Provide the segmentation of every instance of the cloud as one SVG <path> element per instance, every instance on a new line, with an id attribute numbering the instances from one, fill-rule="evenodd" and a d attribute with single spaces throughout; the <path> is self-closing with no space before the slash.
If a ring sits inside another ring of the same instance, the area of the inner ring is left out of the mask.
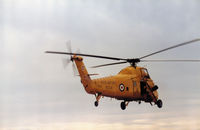
<path id="1" fill-rule="evenodd" d="M 68 0 L 32 1 L 20 0 L 16 1 L 10 0 L 4 0 L 0 2 L 0 13 L 1 17 L 0 24 L 0 76 L 1 80 L 0 85 L 0 126 L 5 129 L 95 129 L 131 129 L 135 128 L 142 129 L 167 129 L 172 128 L 176 129 L 193 128 L 199 129 L 199 87 L 199 78 L 198 64 L 183 64 L 179 63 L 173 64 L 160 63 L 142 64 L 138 65 L 146 65 L 154 81 L 159 87 L 159 93 L 164 102 L 164 109 L 158 109 L 147 104 L 130 103 L 127 111 L 121 111 L 119 106 L 120 101 L 112 100 L 105 98 L 102 99 L 98 108 L 94 108 L 93 103 L 95 99 L 93 95 L 87 95 L 81 85 L 79 77 L 75 78 L 72 75 L 72 71 L 70 66 L 64 71 L 61 60 L 64 56 L 44 54 L 45 50 L 66 51 L 65 42 L 71 39 L 73 50 L 80 48 L 83 53 L 106 55 L 128 58 L 138 57 L 162 49 L 171 45 L 198 37 L 199 33 L 199 3 L 196 1 L 184 1 L 179 0 L 166 2 L 162 1 L 151 2 L 145 1 L 98 1 L 83 1 L 79 0 L 75 1 Z M 170 58 L 184 58 L 199 59 L 199 43 L 157 55 L 151 58 L 165 59 Z M 99 69 L 100 76 L 105 75 L 115 74 L 128 64 L 124 65 Z M 85 66 L 91 66 L 109 62 L 104 60 L 84 58 Z M 88 68 L 89 72 L 97 71 L 96 70 Z"/>
<path id="2" fill-rule="evenodd" d="M 42 129 L 55 130 L 55 129 L 62 130 L 66 130 L 64 129 L 71 130 L 81 130 L 83 129 L 88 130 L 97 129 L 95 130 L 100 130 L 104 129 L 105 130 L 109 130 L 113 129 L 120 130 L 126 129 L 127 130 L 135 129 L 140 130 L 144 130 L 148 129 L 151 130 L 155 129 L 166 130 L 170 128 L 171 129 L 181 130 L 184 129 L 192 129 L 196 130 L 199 129 L 200 121 L 199 119 L 194 119 L 190 117 L 180 117 L 180 116 L 175 118 L 159 119 L 141 119 L 133 119 L 131 124 L 121 123 L 107 123 L 105 122 L 101 123 L 93 121 L 94 122 L 86 122 L 88 121 L 80 122 L 75 122 L 63 123 L 65 122 L 57 123 L 53 122 L 55 123 L 40 124 L 40 123 L 32 125 L 28 124 L 28 126 L 20 126 L 20 125 L 16 127 L 15 126 L 11 127 L 6 127 L 12 130 L 21 130 L 25 129 L 27 130 Z M 3 126 L 1 129 L 4 130 Z"/>

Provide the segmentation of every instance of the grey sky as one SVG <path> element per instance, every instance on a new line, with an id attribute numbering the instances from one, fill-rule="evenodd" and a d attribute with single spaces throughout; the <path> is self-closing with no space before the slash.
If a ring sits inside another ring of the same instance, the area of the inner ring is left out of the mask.
<path id="1" fill-rule="evenodd" d="M 127 58 L 139 57 L 175 44 L 191 40 L 200 37 L 200 1 L 196 0 L 170 0 L 166 1 L 162 0 L 158 1 L 148 0 L 100 0 L 102 1 L 87 0 L 0 0 L 0 93 L 0 129 L 62 129 L 130 129 L 134 128 L 139 129 L 166 129 L 170 128 L 177 129 L 200 129 L 200 98 L 199 94 L 200 90 L 200 80 L 199 63 L 142 63 L 138 65 L 147 67 L 153 80 L 159 87 L 159 94 L 164 103 L 162 110 L 143 103 L 139 105 L 135 102 L 130 103 L 126 111 L 121 111 L 120 106 L 120 101 L 103 98 L 100 103 L 99 107 L 95 108 L 93 104 L 95 100 L 94 96 L 86 94 L 80 82 L 79 77 L 74 77 L 70 66 L 63 70 L 62 59 L 66 56 L 44 54 L 45 50 L 67 51 L 65 43 L 71 39 L 74 52 L 79 48 L 84 53 L 113 56 Z M 153 56 L 148 59 L 200 59 L 200 42 L 199 42 Z M 90 66 L 111 62 L 113 61 L 101 60 L 89 58 L 83 58 L 89 72 L 101 73 L 99 77 L 117 73 L 129 64 L 90 70 Z"/>

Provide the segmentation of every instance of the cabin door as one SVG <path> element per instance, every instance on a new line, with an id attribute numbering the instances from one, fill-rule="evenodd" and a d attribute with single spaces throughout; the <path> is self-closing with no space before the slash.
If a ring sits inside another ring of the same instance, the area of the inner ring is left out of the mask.
<path id="1" fill-rule="evenodd" d="M 140 81 L 140 83 L 141 95 L 144 95 L 146 92 L 145 88 L 146 84 L 146 82 L 142 81 Z"/>

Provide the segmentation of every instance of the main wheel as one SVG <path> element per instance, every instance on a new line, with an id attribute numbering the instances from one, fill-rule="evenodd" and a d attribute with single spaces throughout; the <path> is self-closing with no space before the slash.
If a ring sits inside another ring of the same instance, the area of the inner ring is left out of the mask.
<path id="1" fill-rule="evenodd" d="M 125 102 L 121 102 L 121 109 L 124 110 L 126 109 L 126 105 Z"/>
<path id="2" fill-rule="evenodd" d="M 98 105 L 98 101 L 95 101 L 94 104 L 97 108 Z"/>
<path id="3" fill-rule="evenodd" d="M 158 107 L 158 108 L 162 108 L 163 102 L 162 104 L 162 100 L 159 99 L 156 103 Z"/>

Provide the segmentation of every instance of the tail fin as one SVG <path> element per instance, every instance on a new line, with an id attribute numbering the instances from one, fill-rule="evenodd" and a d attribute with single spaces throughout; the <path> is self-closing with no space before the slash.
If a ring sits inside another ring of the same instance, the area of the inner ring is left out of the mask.
<path id="1" fill-rule="evenodd" d="M 78 56 L 75 56 L 74 54 L 73 59 L 75 62 L 81 79 L 81 82 L 85 88 L 89 86 L 88 85 L 91 80 L 91 79 L 83 62 L 83 58 Z"/>

